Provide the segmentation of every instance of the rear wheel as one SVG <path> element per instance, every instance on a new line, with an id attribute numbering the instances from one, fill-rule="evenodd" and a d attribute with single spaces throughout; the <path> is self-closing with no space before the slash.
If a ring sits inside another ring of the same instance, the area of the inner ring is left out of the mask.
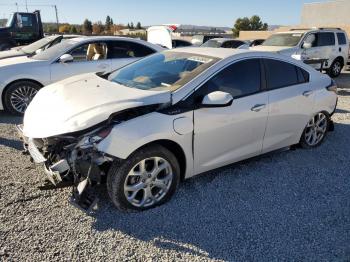
<path id="1" fill-rule="evenodd" d="M 113 164 L 108 174 L 107 185 L 109 196 L 116 207 L 121 210 L 146 210 L 162 204 L 168 201 L 175 192 L 180 180 L 180 170 L 178 162 L 174 154 L 165 148 L 159 145 L 155 145 L 140 149 L 134 153 L 127 159 L 123 162 L 117 161 Z"/>
<path id="2" fill-rule="evenodd" d="M 313 148 L 319 146 L 323 141 L 327 133 L 329 127 L 329 123 L 330 123 L 328 115 L 322 112 L 321 112 L 313 116 L 305 128 L 300 141 L 300 145 L 304 148 Z"/>
<path id="3" fill-rule="evenodd" d="M 20 81 L 10 85 L 6 90 L 4 95 L 4 99 L 5 109 L 12 114 L 17 115 L 23 115 L 28 106 L 38 91 L 42 87 L 38 84 L 33 82 L 27 81 Z"/>
<path id="4" fill-rule="evenodd" d="M 343 68 L 343 64 L 341 60 L 340 59 L 336 59 L 332 64 L 328 70 L 328 72 L 327 72 L 330 77 L 338 77 L 340 75 Z"/>

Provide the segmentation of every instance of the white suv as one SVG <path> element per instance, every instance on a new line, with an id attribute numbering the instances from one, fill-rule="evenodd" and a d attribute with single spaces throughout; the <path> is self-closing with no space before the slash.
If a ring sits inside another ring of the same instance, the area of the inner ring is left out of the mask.
<path id="1" fill-rule="evenodd" d="M 278 52 L 285 55 L 291 56 L 295 58 L 303 60 L 324 59 L 328 60 L 324 63 L 324 68 L 331 77 L 336 77 L 340 75 L 342 68 L 348 63 L 349 41 L 346 32 L 338 28 L 316 28 L 312 29 L 293 29 L 287 32 L 282 32 L 274 34 L 267 39 L 261 46 L 252 47 L 253 50 Z"/>

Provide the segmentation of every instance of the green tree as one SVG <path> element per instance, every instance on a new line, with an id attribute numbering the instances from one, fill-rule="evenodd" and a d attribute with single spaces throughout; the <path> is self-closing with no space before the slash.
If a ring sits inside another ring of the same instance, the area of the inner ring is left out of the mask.
<path id="1" fill-rule="evenodd" d="M 139 21 L 136 26 L 136 29 L 142 29 L 141 23 Z"/>
<path id="2" fill-rule="evenodd" d="M 130 29 L 134 29 L 134 23 L 132 21 L 130 24 Z"/>
<path id="3" fill-rule="evenodd" d="M 70 31 L 71 34 L 75 34 L 79 32 L 78 31 L 76 27 L 77 26 L 71 25 L 69 33 Z"/>
<path id="4" fill-rule="evenodd" d="M 108 15 L 106 18 L 105 25 L 105 29 L 106 31 L 110 31 L 112 23 L 110 16 Z"/>
<path id="5" fill-rule="evenodd" d="M 237 19 L 234 26 L 233 31 L 234 36 L 239 36 L 239 32 L 242 31 L 265 31 L 268 29 L 268 25 L 267 23 L 263 23 L 260 17 L 256 15 L 255 15 L 250 18 L 246 17 L 240 18 Z"/>
<path id="6" fill-rule="evenodd" d="M 130 23 L 128 23 L 127 26 L 128 29 L 130 29 Z"/>
<path id="7" fill-rule="evenodd" d="M 91 34 L 92 32 L 92 22 L 90 20 L 86 19 L 85 18 L 83 25 L 82 32 L 85 34 Z"/>

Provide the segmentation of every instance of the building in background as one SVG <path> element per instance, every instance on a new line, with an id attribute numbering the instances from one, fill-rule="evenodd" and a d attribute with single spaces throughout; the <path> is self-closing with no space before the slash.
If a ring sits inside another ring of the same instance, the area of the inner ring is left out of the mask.
<path id="1" fill-rule="evenodd" d="M 301 26 L 312 27 L 337 27 L 341 28 L 347 32 L 348 36 L 350 36 L 350 0 L 332 0 L 332 1 L 320 3 L 321 2 L 310 3 L 304 4 L 302 11 L 301 18 Z"/>
<path id="2" fill-rule="evenodd" d="M 301 28 L 324 27 L 331 27 L 340 28 L 346 31 L 350 38 L 350 0 L 332 0 L 328 2 L 323 2 L 307 3 L 303 5 L 301 16 L 301 21 L 299 25 L 284 27 L 280 27 L 273 30 L 267 31 L 241 31 L 239 38 L 242 39 L 249 39 L 260 38 L 265 39 L 275 32 L 287 31 L 293 28 Z"/>

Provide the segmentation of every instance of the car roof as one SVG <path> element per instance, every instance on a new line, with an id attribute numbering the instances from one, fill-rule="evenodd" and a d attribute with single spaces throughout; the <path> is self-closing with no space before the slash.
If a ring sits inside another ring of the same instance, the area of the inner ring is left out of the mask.
<path id="1" fill-rule="evenodd" d="M 221 43 L 228 41 L 234 41 L 241 42 L 245 42 L 245 40 L 236 39 L 230 38 L 215 38 L 208 40 L 209 41 L 213 40 Z"/>
<path id="2" fill-rule="evenodd" d="M 174 52 L 178 52 L 195 54 L 199 55 L 215 57 L 223 59 L 234 55 L 243 53 L 247 52 L 251 52 L 249 50 L 237 49 L 220 48 L 200 47 L 187 47 L 185 48 L 172 49 L 171 51 Z"/>
<path id="3" fill-rule="evenodd" d="M 146 41 L 135 38 L 126 37 L 114 36 L 82 36 L 80 37 L 72 38 L 65 40 L 75 44 L 89 42 L 93 40 L 94 41 L 114 41 L 118 40 L 123 41 L 127 41 L 141 44 L 145 46 L 147 46 L 154 49 L 154 50 L 159 51 L 165 50 L 166 49 L 162 47 L 151 43 Z"/>

